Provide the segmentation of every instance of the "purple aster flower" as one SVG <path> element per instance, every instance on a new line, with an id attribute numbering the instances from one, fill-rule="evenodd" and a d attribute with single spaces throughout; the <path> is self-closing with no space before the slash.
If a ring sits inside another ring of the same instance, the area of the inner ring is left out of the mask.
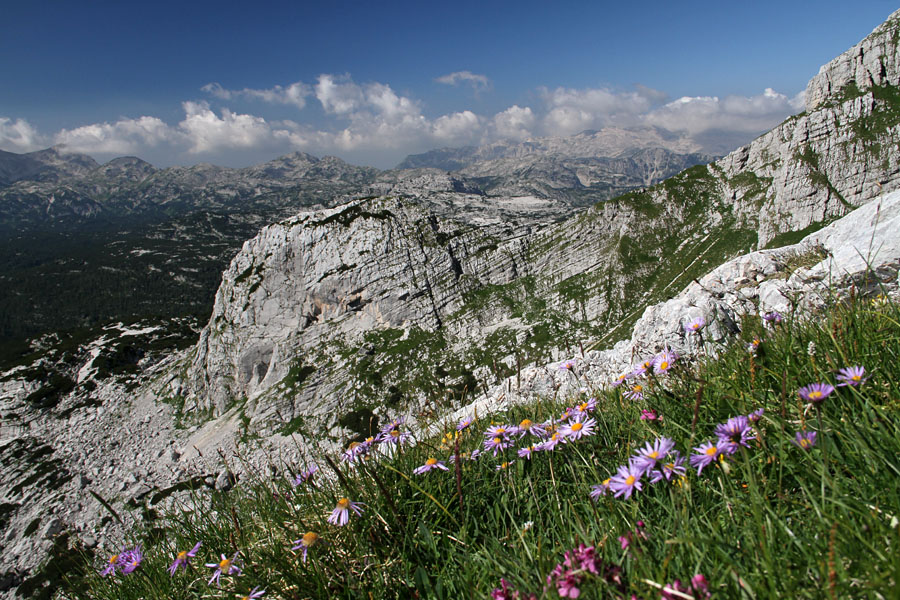
<path id="1" fill-rule="evenodd" d="M 852 386 L 859 386 L 868 379 L 865 375 L 865 369 L 861 366 L 854 366 L 852 367 L 844 368 L 840 369 L 836 378 L 843 383 L 839 383 L 837 387 Z"/>
<path id="2" fill-rule="evenodd" d="M 575 420 L 562 427 L 559 432 L 562 437 L 567 441 L 580 439 L 584 436 L 590 436 L 594 434 L 594 428 L 597 424 L 595 420 L 584 415 L 579 415 Z"/>
<path id="3" fill-rule="evenodd" d="M 505 461 L 495 466 L 495 470 L 497 471 L 509 469 L 507 468 L 516 461 L 510 461 Z"/>
<path id="4" fill-rule="evenodd" d="M 144 557 L 140 546 L 136 546 L 135 548 L 123 552 L 120 556 L 121 569 L 123 574 L 129 574 L 138 569 Z"/>
<path id="5" fill-rule="evenodd" d="M 658 465 L 659 468 L 649 472 L 650 483 L 656 483 L 663 479 L 670 481 L 673 476 L 678 476 L 682 477 L 686 476 L 686 468 L 684 465 L 686 459 L 676 450 L 672 450 L 665 461 L 660 462 Z"/>
<path id="6" fill-rule="evenodd" d="M 644 420 L 655 421 L 660 418 L 656 411 L 652 409 L 643 409 L 641 413 L 640 420 Z"/>
<path id="7" fill-rule="evenodd" d="M 627 373 L 623 373 L 618 376 L 614 379 L 612 383 L 612 387 L 617 387 L 623 383 L 629 376 L 629 374 Z"/>
<path id="8" fill-rule="evenodd" d="M 721 424 L 716 427 L 714 432 L 718 439 L 720 450 L 729 454 L 733 454 L 738 451 L 738 447 L 749 447 L 748 441 L 755 439 L 747 416 L 738 416 L 729 419 L 725 424 Z"/>
<path id="9" fill-rule="evenodd" d="M 524 458 L 530 460 L 534 452 L 538 451 L 538 446 L 532 445 L 527 447 L 521 448 L 517 451 L 517 455 L 521 458 Z"/>
<path id="10" fill-rule="evenodd" d="M 249 595 L 241 596 L 241 600 L 253 600 L 259 598 L 265 594 L 265 590 L 259 590 L 259 586 L 255 586 Z"/>
<path id="11" fill-rule="evenodd" d="M 661 437 L 652 442 L 647 442 L 644 448 L 638 451 L 637 455 L 633 459 L 632 464 L 644 474 L 656 467 L 658 463 L 667 457 L 674 448 L 675 444 L 672 439 L 665 437 Z"/>
<path id="12" fill-rule="evenodd" d="M 543 425 L 535 423 L 531 420 L 526 418 L 521 421 L 518 426 L 514 428 L 516 433 L 517 433 L 522 437 L 527 434 L 530 434 L 536 437 L 541 437 L 545 435 L 545 431 Z"/>
<path id="13" fill-rule="evenodd" d="M 476 449 L 471 452 L 469 458 L 472 462 L 473 461 L 478 459 L 482 452 L 482 450 L 480 449 Z"/>
<path id="14" fill-rule="evenodd" d="M 499 452 L 508 448 L 513 444 L 506 439 L 500 436 L 496 436 L 490 439 L 489 439 L 484 442 L 484 448 L 487 450 L 491 450 L 495 457 Z"/>
<path id="15" fill-rule="evenodd" d="M 760 408 L 747 415 L 747 419 L 753 424 L 758 423 L 761 419 L 761 418 L 764 413 L 764 409 Z"/>
<path id="16" fill-rule="evenodd" d="M 578 404 L 574 407 L 574 411 L 579 414 L 587 414 L 594 411 L 598 404 L 598 400 L 595 398 L 590 398 L 590 399 Z"/>
<path id="17" fill-rule="evenodd" d="M 684 324 L 683 326 L 684 330 L 688 333 L 695 333 L 700 331 L 706 324 L 705 320 L 701 315 Z"/>
<path id="18" fill-rule="evenodd" d="M 200 547 L 203 542 L 197 542 L 194 547 L 190 550 L 181 551 L 176 555 L 176 559 L 168 569 L 172 577 L 180 566 L 186 570 L 189 563 L 189 559 L 194 558 Z"/>
<path id="19" fill-rule="evenodd" d="M 241 574 L 241 569 L 234 563 L 240 553 L 236 551 L 230 560 L 223 554 L 220 555 L 221 559 L 218 563 L 209 563 L 204 566 L 216 569 L 208 583 L 209 586 L 215 581 L 218 587 L 220 584 L 220 576 L 225 575 Z"/>
<path id="20" fill-rule="evenodd" d="M 562 423 L 566 422 L 573 416 L 573 412 L 571 408 L 566 408 L 563 413 L 562 412 L 559 418 L 558 417 L 558 422 Z"/>
<path id="21" fill-rule="evenodd" d="M 591 487 L 590 498 L 595 501 L 599 500 L 600 496 L 604 496 L 609 492 L 610 488 L 611 478 L 606 478 L 602 483 L 598 485 L 594 485 Z"/>
<path id="22" fill-rule="evenodd" d="M 696 453 L 690 456 L 690 466 L 697 468 L 698 475 L 701 473 L 703 468 L 715 462 L 721 454 L 721 450 L 713 442 L 707 442 L 698 447 L 694 448 Z"/>
<path id="23" fill-rule="evenodd" d="M 360 459 L 365 458 L 374 442 L 374 438 L 370 437 L 365 442 L 351 442 L 346 450 L 341 455 L 342 460 L 349 463 L 353 463 Z"/>
<path id="24" fill-rule="evenodd" d="M 653 367 L 654 373 L 658 375 L 667 373 L 670 368 L 671 368 L 678 357 L 676 353 L 665 347 L 664 351 L 656 356 L 653 361 Z"/>
<path id="25" fill-rule="evenodd" d="M 795 439 L 791 441 L 802 449 L 807 450 L 811 449 L 816 443 L 817 432 L 803 430 L 805 431 L 798 431 L 795 435 Z"/>
<path id="26" fill-rule="evenodd" d="M 574 359 L 569 359 L 561 363 L 558 368 L 561 370 L 571 371 L 575 367 L 576 363 L 576 359 L 572 358 Z"/>
<path id="27" fill-rule="evenodd" d="M 627 378 L 633 378 L 642 376 L 647 374 L 652 368 L 655 357 L 646 360 L 636 366 L 627 374 Z"/>
<path id="28" fill-rule="evenodd" d="M 551 436 L 539 445 L 538 448 L 541 451 L 553 451 L 557 445 L 564 441 L 561 431 L 555 431 Z"/>
<path id="29" fill-rule="evenodd" d="M 349 521 L 349 510 L 353 510 L 353 512 L 359 516 L 363 513 L 360 507 L 364 504 L 351 501 L 346 498 L 341 498 L 337 503 L 335 508 L 327 519 L 329 523 L 340 526 L 344 526 Z"/>
<path id="30" fill-rule="evenodd" d="M 634 491 L 643 489 L 640 480 L 644 472 L 632 463 L 627 466 L 620 466 L 617 471 L 617 474 L 610 479 L 609 487 L 614 493 L 614 497 L 624 496 L 625 499 L 629 499 Z"/>
<path id="31" fill-rule="evenodd" d="M 486 438 L 501 437 L 505 438 L 516 432 L 516 428 L 510 425 L 502 425 L 490 426 L 483 434 Z"/>
<path id="32" fill-rule="evenodd" d="M 764 314 L 762 317 L 763 320 L 769 323 L 776 324 L 783 322 L 783 315 L 776 311 L 772 311 Z"/>
<path id="33" fill-rule="evenodd" d="M 407 431 L 400 431 L 399 426 L 390 429 L 384 430 L 374 439 L 381 443 L 387 443 L 399 446 L 407 442 L 411 434 Z"/>
<path id="34" fill-rule="evenodd" d="M 100 576 L 115 575 L 116 568 L 122 569 L 123 565 L 123 558 L 127 552 L 124 546 L 121 552 L 113 555 L 108 559 L 107 566 L 100 572 Z"/>
<path id="35" fill-rule="evenodd" d="M 307 532 L 302 538 L 293 542 L 294 546 L 290 550 L 295 550 L 302 549 L 302 561 L 305 563 L 307 559 L 307 554 L 309 549 L 320 541 L 320 536 L 314 532 Z"/>
<path id="36" fill-rule="evenodd" d="M 635 383 L 628 390 L 623 393 L 624 397 L 635 401 L 644 399 L 644 387 L 640 384 Z"/>
<path id="37" fill-rule="evenodd" d="M 425 463 L 425 464 L 413 470 L 413 473 L 418 475 L 423 474 L 434 469 L 439 469 L 447 471 L 449 470 L 443 461 L 438 460 L 434 458 L 428 458 Z"/>
<path id="38" fill-rule="evenodd" d="M 832 393 L 833 393 L 835 388 L 829 384 L 821 383 L 812 383 L 798 390 L 798 395 L 804 400 L 814 404 L 818 404 L 822 402 Z"/>
<path id="39" fill-rule="evenodd" d="M 308 469 L 300 472 L 295 478 L 292 483 L 295 488 L 303 483 L 307 483 L 311 482 L 315 473 L 319 470 L 317 465 L 313 464 Z"/>
<path id="40" fill-rule="evenodd" d="M 746 346 L 747 351 L 754 355 L 757 354 L 759 348 L 762 340 L 759 338 L 755 338 L 750 342 Z"/>
<path id="41" fill-rule="evenodd" d="M 473 423 L 474 419 L 472 418 L 465 418 L 460 420 L 457 426 L 457 431 L 462 431 L 466 429 Z"/>

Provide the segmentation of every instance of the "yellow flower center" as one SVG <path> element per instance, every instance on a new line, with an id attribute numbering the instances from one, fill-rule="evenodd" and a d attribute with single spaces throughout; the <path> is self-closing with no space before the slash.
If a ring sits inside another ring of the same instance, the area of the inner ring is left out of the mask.
<path id="1" fill-rule="evenodd" d="M 810 444 L 808 439 L 802 438 L 800 442 L 801 447 L 805 449 L 809 448 Z"/>
<path id="2" fill-rule="evenodd" d="M 580 431 L 583 427 L 583 423 L 577 422 L 571 426 L 571 430 L 574 432 Z"/>
<path id="3" fill-rule="evenodd" d="M 664 370 L 668 368 L 669 363 L 666 361 L 661 361 L 660 365 L 659 366 L 660 370 Z"/>
<path id="4" fill-rule="evenodd" d="M 400 434 L 400 432 L 398 430 L 394 429 L 390 431 L 390 435 L 395 438 L 399 436 Z"/>
<path id="5" fill-rule="evenodd" d="M 632 475 L 630 475 L 626 478 L 625 483 L 626 485 L 631 486 L 635 483 L 636 478 Z"/>
<path id="6" fill-rule="evenodd" d="M 354 441 L 349 444 L 348 449 L 351 450 L 355 449 L 356 447 L 360 446 L 360 443 Z"/>
<path id="7" fill-rule="evenodd" d="M 659 455 L 658 451 L 653 451 L 647 455 L 648 457 L 653 459 L 657 459 Z"/>
<path id="8" fill-rule="evenodd" d="M 859 375 L 854 375 L 850 378 L 854 381 L 858 382 L 861 380 L 861 376 Z"/>
<path id="9" fill-rule="evenodd" d="M 589 405 L 588 404 L 586 401 L 578 406 L 578 409 L 583 412 L 587 410 Z"/>
<path id="10" fill-rule="evenodd" d="M 809 398 L 813 399 L 817 399 L 821 397 L 822 393 L 819 391 L 813 391 L 808 393 Z"/>
<path id="11" fill-rule="evenodd" d="M 180 551 L 182 552 L 178 552 L 176 559 L 179 560 L 185 560 L 187 557 L 188 551 Z"/>
<path id="12" fill-rule="evenodd" d="M 304 546 L 309 547 L 313 545 L 318 541 L 319 537 L 317 533 L 313 532 L 308 532 L 303 536 L 301 540 Z"/>
<path id="13" fill-rule="evenodd" d="M 119 556 L 118 554 L 110 557 L 109 562 L 111 564 L 116 563 L 118 560 Z"/>
<path id="14" fill-rule="evenodd" d="M 365 441 L 367 443 L 373 443 L 374 441 L 374 437 L 372 436 L 368 437 L 367 437 Z"/>
<path id="15" fill-rule="evenodd" d="M 501 464 L 501 468 L 505 469 L 509 466 L 509 462 L 504 462 Z"/>
<path id="16" fill-rule="evenodd" d="M 425 463 L 427 466 L 431 466 L 435 465 L 438 461 L 437 459 L 433 458 L 428 458 Z"/>
<path id="17" fill-rule="evenodd" d="M 349 499 L 345 498 L 341 498 L 337 503 L 336 508 L 343 510 L 347 509 L 350 503 Z"/>
<path id="18" fill-rule="evenodd" d="M 673 463 L 667 463 L 664 467 L 668 470 L 674 470 L 675 466 L 675 464 Z"/>
<path id="19" fill-rule="evenodd" d="M 495 433 L 499 435 L 501 435 L 505 433 L 506 432 L 505 428 L 501 428 L 503 427 L 499 428 L 498 428 Z"/>
<path id="20" fill-rule="evenodd" d="M 532 427 L 533 423 L 530 419 L 525 419 L 521 421 L 520 426 L 523 429 L 527 429 Z"/>
<path id="21" fill-rule="evenodd" d="M 705 450 L 705 454 L 709 456 L 714 456 L 717 452 L 717 447 L 715 446 L 711 446 Z"/>
<path id="22" fill-rule="evenodd" d="M 637 384 L 632 387 L 633 392 L 639 393 L 642 392 L 643 387 L 639 384 Z"/>
<path id="23" fill-rule="evenodd" d="M 495 445 L 499 445 L 502 441 L 503 440 L 499 437 L 494 437 L 493 440 L 492 440 Z"/>
<path id="24" fill-rule="evenodd" d="M 606 478 L 602 483 L 602 485 L 607 486 L 608 486 L 611 480 L 611 478 Z"/>
<path id="25" fill-rule="evenodd" d="M 225 573 L 230 570 L 232 560 L 226 558 L 226 559 L 221 560 L 218 565 L 219 570 L 224 573 Z"/>

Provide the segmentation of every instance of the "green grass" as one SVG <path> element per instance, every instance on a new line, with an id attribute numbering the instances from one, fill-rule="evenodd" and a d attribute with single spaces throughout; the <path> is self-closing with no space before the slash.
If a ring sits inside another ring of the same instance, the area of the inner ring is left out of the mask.
<path id="1" fill-rule="evenodd" d="M 517 589 L 545 598 L 558 597 L 545 579 L 567 552 L 581 543 L 592 545 L 608 569 L 618 568 L 618 580 L 589 576 L 580 584 L 585 598 L 659 597 L 657 586 L 703 573 L 718 598 L 863 598 L 892 596 L 899 577 L 900 462 L 900 310 L 893 303 L 853 298 L 835 302 L 822 314 L 792 318 L 771 329 L 754 316 L 743 319 L 741 336 L 725 346 L 705 346 L 698 361 L 679 361 L 667 375 L 648 378 L 643 401 L 624 400 L 618 390 L 583 380 L 599 399 L 597 434 L 495 470 L 528 440 L 519 441 L 508 456 L 483 455 L 476 461 L 450 462 L 454 437 L 425 439 L 393 456 L 381 456 L 351 468 L 334 457 L 319 456 L 320 474 L 314 485 L 291 486 L 287 477 L 272 480 L 253 470 L 231 493 L 197 492 L 185 508 L 169 514 L 156 534 L 136 529 L 124 543 L 142 542 L 147 557 L 135 575 L 100 578 L 98 560 L 68 572 L 69 598 L 232 598 L 260 585 L 268 598 L 484 598 L 504 579 Z M 588 493 L 648 440 L 670 436 L 684 455 L 712 437 L 716 424 L 760 408 L 766 410 L 749 447 L 674 484 L 648 484 L 630 500 L 607 497 L 591 503 Z M 458 439 L 463 453 L 481 446 L 483 429 L 491 424 L 548 419 L 579 399 L 541 399 L 503 414 L 485 415 Z M 818 407 L 806 407 L 795 391 L 810 382 L 834 382 L 837 368 L 863 364 L 871 378 L 858 388 L 840 387 Z M 221 590 L 206 586 L 212 570 L 201 565 L 241 550 L 243 576 L 225 579 Z M 324 520 L 340 497 L 366 503 L 363 515 L 338 528 Z M 191 548 L 198 539 L 204 543 L 192 569 L 171 578 L 165 570 L 177 551 Z M 311 548 L 306 563 L 289 547 L 307 531 L 317 531 L 323 542 Z M 412 471 L 430 457 L 447 460 L 450 470 L 413 475 Z M 790 441 L 802 429 L 818 431 L 817 445 L 807 452 Z M 641 520 L 646 539 L 632 535 L 631 548 L 623 550 L 617 538 L 634 531 Z M 657 410 L 662 421 L 640 420 L 641 409 Z M 744 347 L 754 336 L 764 339 L 754 356 Z M 115 543 L 100 554 L 119 550 Z"/>

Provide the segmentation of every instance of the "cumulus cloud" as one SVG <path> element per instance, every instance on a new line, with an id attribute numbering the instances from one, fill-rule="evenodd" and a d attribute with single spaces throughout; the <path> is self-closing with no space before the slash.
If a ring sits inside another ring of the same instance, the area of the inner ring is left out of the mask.
<path id="1" fill-rule="evenodd" d="M 350 80 L 349 75 L 339 76 L 324 74 L 319 76 L 315 89 L 315 95 L 327 113 L 342 115 L 350 113 L 359 108 L 364 103 L 364 96 L 361 88 Z"/>
<path id="2" fill-rule="evenodd" d="M 746 133 L 756 133 L 770 128 L 785 118 L 801 109 L 803 105 L 803 93 L 790 98 L 767 87 L 762 94 L 748 97 L 740 96 L 729 96 L 722 98 L 712 96 L 682 97 L 656 109 L 644 116 L 644 122 L 673 131 L 697 134 L 712 130 L 719 130 Z"/>
<path id="3" fill-rule="evenodd" d="M 21 153 L 33 151 L 46 146 L 45 141 L 31 124 L 20 118 L 15 120 L 5 117 L 0 117 L 0 147 L 9 151 Z"/>
<path id="4" fill-rule="evenodd" d="M 306 97 L 312 94 L 312 88 L 308 85 L 301 82 L 295 82 L 285 87 L 280 85 L 267 89 L 257 89 L 245 88 L 241 90 L 229 90 L 222 87 L 219 83 L 214 82 L 203 86 L 201 90 L 219 99 L 227 100 L 244 98 L 263 101 L 268 103 L 277 104 L 293 105 L 302 110 L 306 104 Z"/>
<path id="5" fill-rule="evenodd" d="M 162 143 L 172 141 L 176 135 L 168 125 L 157 117 L 143 116 L 137 119 L 121 119 L 113 123 L 102 123 L 92 124 L 72 129 L 63 129 L 54 136 L 54 143 L 76 152 L 110 154 L 131 154 L 138 153 L 143 149 L 156 146 Z"/>
<path id="6" fill-rule="evenodd" d="M 205 102 L 184 102 L 185 119 L 179 123 L 179 127 L 185 134 L 189 143 L 188 153 L 218 152 L 227 149 L 252 148 L 263 146 L 273 139 L 272 127 L 263 118 L 247 114 L 236 114 L 227 109 L 222 109 L 220 118 Z"/>
<path id="7" fill-rule="evenodd" d="M 638 116 L 648 111 L 662 93 L 642 85 L 638 90 L 623 92 L 600 88 L 577 89 L 560 87 L 553 90 L 541 87 L 540 92 L 547 111 L 543 119 L 543 131 L 550 135 L 569 135 L 589 129 L 598 129 L 610 125 L 628 126 L 634 124 Z"/>
<path id="8" fill-rule="evenodd" d="M 470 111 L 464 111 L 442 116 L 434 121 L 431 132 L 435 140 L 445 144 L 465 144 L 478 135 L 482 125 L 482 118 Z"/>
<path id="9" fill-rule="evenodd" d="M 536 120 L 535 116 L 530 107 L 521 107 L 514 105 L 492 117 L 495 134 L 500 138 L 506 139 L 523 140 L 531 136 Z"/>
<path id="10" fill-rule="evenodd" d="M 488 89 L 490 86 L 490 81 L 485 75 L 475 74 L 467 70 L 463 70 L 447 74 L 436 78 L 435 81 L 443 84 L 456 86 L 464 83 L 469 85 L 477 91 Z"/>

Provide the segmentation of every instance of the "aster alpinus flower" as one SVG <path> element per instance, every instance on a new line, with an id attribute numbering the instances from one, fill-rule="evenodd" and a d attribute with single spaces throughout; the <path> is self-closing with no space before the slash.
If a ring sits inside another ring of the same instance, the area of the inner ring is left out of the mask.
<path id="1" fill-rule="evenodd" d="M 559 433 L 563 437 L 565 441 L 572 440 L 578 440 L 585 436 L 590 436 L 594 434 L 594 429 L 597 423 L 595 419 L 580 414 L 576 419 L 568 423 L 560 429 Z"/>
<path id="2" fill-rule="evenodd" d="M 302 549 L 302 561 L 305 563 L 307 559 L 307 554 L 309 549 L 320 541 L 320 536 L 315 532 L 308 532 L 298 540 L 291 542 L 295 545 L 290 550 L 295 550 Z"/>
<path id="3" fill-rule="evenodd" d="M 144 557 L 140 546 L 136 546 L 134 549 L 124 551 L 120 556 L 121 569 L 123 574 L 129 574 L 138 569 Z"/>
<path id="4" fill-rule="evenodd" d="M 685 477 L 686 473 L 686 468 L 684 464 L 686 460 L 677 450 L 672 450 L 664 461 L 658 463 L 658 468 L 649 472 L 650 483 L 656 483 L 662 480 L 671 481 L 673 476 Z"/>
<path id="5" fill-rule="evenodd" d="M 765 409 L 761 408 L 754 411 L 747 415 L 747 419 L 753 424 L 758 423 L 761 419 Z"/>
<path id="6" fill-rule="evenodd" d="M 108 575 L 115 575 L 116 569 L 117 568 L 121 569 L 123 565 L 122 560 L 123 555 L 126 551 L 124 547 L 121 552 L 110 556 L 104 569 L 99 574 L 104 577 Z"/>
<path id="7" fill-rule="evenodd" d="M 861 366 L 854 366 L 840 369 L 836 377 L 840 382 L 837 387 L 852 386 L 856 387 L 862 384 L 868 379 L 865 375 L 865 369 Z"/>
<path id="8" fill-rule="evenodd" d="M 562 362 L 559 366 L 559 370 L 572 371 L 576 365 L 576 359 L 572 358 Z"/>
<path id="9" fill-rule="evenodd" d="M 462 431 L 466 429 L 473 423 L 474 419 L 468 417 L 459 421 L 457 425 L 457 431 Z"/>
<path id="10" fill-rule="evenodd" d="M 312 464 L 308 469 L 300 472 L 295 478 L 292 483 L 294 487 L 296 487 L 304 483 L 308 483 L 312 481 L 313 477 L 318 470 L 318 466 L 316 464 Z"/>
<path id="11" fill-rule="evenodd" d="M 654 373 L 658 375 L 667 373 L 672 367 L 678 357 L 675 352 L 666 348 L 653 359 L 653 367 Z"/>
<path id="12" fill-rule="evenodd" d="M 495 457 L 499 452 L 508 448 L 513 444 L 506 439 L 500 436 L 496 436 L 490 439 L 489 439 L 484 442 L 484 448 L 487 450 L 491 450 Z"/>
<path id="13" fill-rule="evenodd" d="M 518 449 L 517 454 L 520 458 L 524 458 L 531 461 L 532 454 L 539 450 L 537 446 L 533 445 Z"/>
<path id="14" fill-rule="evenodd" d="M 242 600 L 254 600 L 260 598 L 265 594 L 265 590 L 259 590 L 259 586 L 255 586 L 250 594 L 241 596 L 240 594 L 236 595 Z"/>
<path id="15" fill-rule="evenodd" d="M 338 500 L 335 508 L 327 519 L 329 523 L 339 526 L 345 526 L 349 519 L 349 511 L 352 510 L 356 515 L 360 516 L 362 513 L 362 509 L 360 507 L 364 504 L 351 501 L 345 497 Z"/>
<path id="16" fill-rule="evenodd" d="M 773 324 L 777 324 L 783 322 L 783 315 L 777 311 L 766 312 L 762 317 L 762 319 L 767 322 Z"/>
<path id="17" fill-rule="evenodd" d="M 639 491 L 643 488 L 640 480 L 644 472 L 632 462 L 625 466 L 620 466 L 617 471 L 617 474 L 610 479 L 609 487 L 614 493 L 614 497 L 624 496 L 625 499 L 629 499 L 635 490 Z"/>
<path id="18" fill-rule="evenodd" d="M 809 451 L 816 443 L 817 432 L 804 430 L 796 432 L 795 439 L 791 441 L 800 448 Z"/>
<path id="19" fill-rule="evenodd" d="M 229 560 L 224 553 L 220 555 L 221 559 L 218 563 L 208 563 L 204 565 L 210 568 L 214 568 L 215 570 L 207 585 L 210 585 L 215 581 L 218 587 L 220 584 L 220 579 L 222 575 L 226 575 L 241 574 L 241 569 L 234 563 L 239 554 L 238 550 Z"/>
<path id="20" fill-rule="evenodd" d="M 659 437 L 655 441 L 646 443 L 644 447 L 638 451 L 636 456 L 633 457 L 633 464 L 645 474 L 657 466 L 658 462 L 663 461 L 675 447 L 675 443 L 672 439 L 665 437 Z"/>
<path id="21" fill-rule="evenodd" d="M 706 321 L 702 316 L 698 316 L 683 325 L 684 330 L 688 333 L 696 333 L 702 330 L 702 328 L 706 325 Z"/>
<path id="22" fill-rule="evenodd" d="M 595 501 L 599 500 L 600 496 L 605 496 L 609 491 L 609 487 L 611 482 L 611 478 L 607 478 L 600 484 L 591 486 L 590 498 Z"/>
<path id="23" fill-rule="evenodd" d="M 174 562 L 169 566 L 168 570 L 173 577 L 178 568 L 184 568 L 186 571 L 190 559 L 195 557 L 202 543 L 198 541 L 191 550 L 186 550 L 178 552 Z"/>
<path id="24" fill-rule="evenodd" d="M 641 384 L 635 383 L 627 390 L 623 393 L 623 397 L 636 401 L 644 399 L 644 388 Z"/>
<path id="25" fill-rule="evenodd" d="M 530 434 L 536 437 L 541 437 L 544 435 L 545 431 L 542 425 L 534 422 L 530 419 L 526 418 L 520 422 L 518 426 L 513 427 L 510 435 L 518 434 L 522 438 L 525 434 Z"/>
<path id="26" fill-rule="evenodd" d="M 804 400 L 813 404 L 819 404 L 825 400 L 832 392 L 833 394 L 835 388 L 829 384 L 821 383 L 813 383 L 798 389 L 798 395 Z"/>
<path id="27" fill-rule="evenodd" d="M 616 377 L 611 384 L 612 387 L 617 387 L 623 383 L 629 377 L 629 373 L 623 373 Z"/>
<path id="28" fill-rule="evenodd" d="M 598 400 L 595 398 L 591 398 L 574 406 L 573 409 L 577 414 L 587 414 L 593 412 L 596 408 L 598 404 Z"/>
<path id="29" fill-rule="evenodd" d="M 698 447 L 694 448 L 696 453 L 691 456 L 689 461 L 691 466 L 697 469 L 699 476 L 703 468 L 715 462 L 721 454 L 721 450 L 717 445 L 712 442 L 707 442 Z"/>
<path id="30" fill-rule="evenodd" d="M 495 466 L 495 470 L 497 471 L 506 470 L 516 461 L 512 460 L 510 461 L 505 461 Z"/>
<path id="31" fill-rule="evenodd" d="M 440 469 L 445 471 L 449 470 L 443 461 L 433 458 L 428 458 L 425 463 L 425 464 L 413 470 L 413 473 L 417 475 L 423 474 L 434 469 Z"/>
<path id="32" fill-rule="evenodd" d="M 718 438 L 720 450 L 729 454 L 733 454 L 737 451 L 739 447 L 749 447 L 748 441 L 755 439 L 747 416 L 739 416 L 730 418 L 725 424 L 718 425 L 715 429 L 714 432 Z"/>

